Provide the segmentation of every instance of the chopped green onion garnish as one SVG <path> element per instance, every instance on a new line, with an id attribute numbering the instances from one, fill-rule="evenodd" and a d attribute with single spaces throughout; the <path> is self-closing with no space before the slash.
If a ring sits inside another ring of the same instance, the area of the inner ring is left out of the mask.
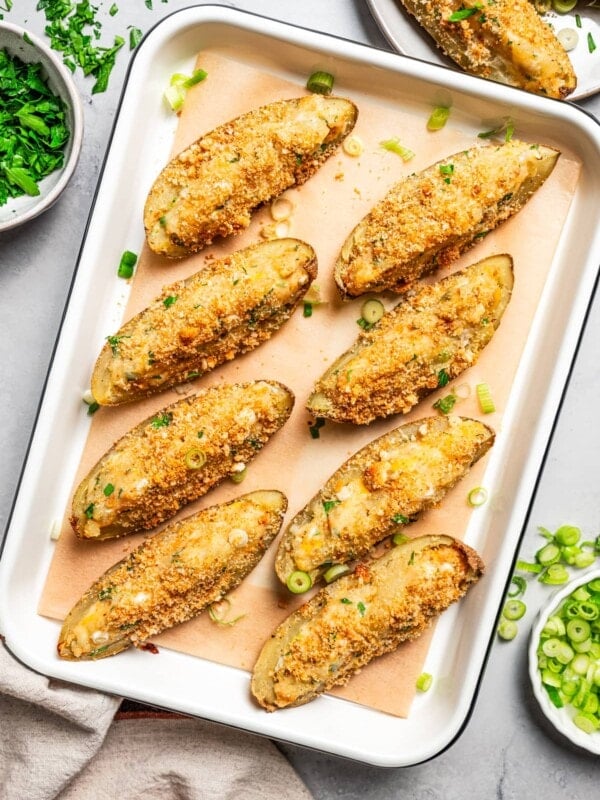
<path id="1" fill-rule="evenodd" d="M 110 483 L 109 483 L 104 487 L 103 492 L 106 497 L 108 497 L 114 493 L 114 485 Z"/>
<path id="2" fill-rule="evenodd" d="M 539 563 L 532 563 L 521 560 L 518 560 L 516 566 L 519 571 L 532 573 L 537 574 L 541 573 L 543 568 Z"/>
<path id="3" fill-rule="evenodd" d="M 201 449 L 193 448 L 186 452 L 185 457 L 185 463 L 187 468 L 193 470 L 201 469 L 206 463 L 206 454 Z"/>
<path id="4" fill-rule="evenodd" d="M 489 385 L 486 383 L 482 383 L 476 385 L 476 392 L 482 412 L 486 414 L 494 412 L 496 409 Z"/>
<path id="5" fill-rule="evenodd" d="M 433 407 L 439 411 L 444 414 L 449 414 L 453 408 L 457 401 L 457 396 L 453 393 L 451 393 L 433 403 Z"/>
<path id="6" fill-rule="evenodd" d="M 443 129 L 447 122 L 450 114 L 450 107 L 444 106 L 437 106 L 432 112 L 427 122 L 427 129 L 433 132 Z"/>
<path id="7" fill-rule="evenodd" d="M 245 467 L 241 470 L 236 472 L 231 473 L 230 478 L 232 482 L 236 484 L 240 484 L 245 478 L 247 474 L 247 467 Z"/>
<path id="8" fill-rule="evenodd" d="M 312 425 L 309 422 L 309 429 L 311 438 L 316 439 L 320 438 L 320 430 L 325 424 L 325 419 L 321 417 L 317 417 Z"/>
<path id="9" fill-rule="evenodd" d="M 486 502 L 488 495 L 487 490 L 483 487 L 474 487 L 468 494 L 467 499 L 469 504 L 473 507 L 478 507 L 482 505 Z"/>
<path id="10" fill-rule="evenodd" d="M 577 0 L 552 0 L 552 5 L 554 10 L 559 13 L 565 14 L 571 11 L 577 4 Z"/>
<path id="11" fill-rule="evenodd" d="M 120 278 L 129 279 L 133 276 L 134 268 L 137 262 L 137 255 L 131 251 L 127 250 L 122 253 L 118 269 L 118 275 Z"/>
<path id="12" fill-rule="evenodd" d="M 385 310 L 383 303 L 377 299 L 368 299 L 362 304 L 361 311 L 361 318 L 365 320 L 370 325 L 375 325 L 383 317 Z"/>
<path id="13" fill-rule="evenodd" d="M 393 545 L 398 546 L 404 544 L 409 541 L 409 537 L 402 533 L 397 532 L 393 535 L 392 539 Z"/>
<path id="14" fill-rule="evenodd" d="M 433 680 L 432 675 L 428 673 L 421 673 L 418 677 L 416 683 L 416 689 L 422 692 L 427 692 L 431 687 Z"/>
<path id="15" fill-rule="evenodd" d="M 576 14 L 575 16 L 575 20 L 577 28 L 581 28 L 582 26 L 581 18 L 579 14 Z"/>
<path id="16" fill-rule="evenodd" d="M 344 564 L 336 564 L 327 569 L 323 576 L 326 583 L 330 583 L 343 575 L 347 574 L 350 570 L 348 566 Z"/>
<path id="17" fill-rule="evenodd" d="M 500 622 L 498 627 L 497 632 L 500 638 L 507 641 L 514 639 L 518 632 L 518 627 L 515 621 L 502 618 Z"/>
<path id="18" fill-rule="evenodd" d="M 538 580 L 543 583 L 550 585 L 561 585 L 567 582 L 569 575 L 566 569 L 562 564 L 554 563 L 547 567 L 547 569 L 539 576 Z"/>
<path id="19" fill-rule="evenodd" d="M 116 4 L 112 4 L 109 10 L 109 14 L 111 17 L 116 15 L 118 12 L 118 7 Z"/>
<path id="20" fill-rule="evenodd" d="M 334 83 L 334 76 L 330 73 L 323 71 L 317 71 L 311 74 L 307 82 L 306 87 L 310 92 L 326 95 L 331 94 Z"/>
<path id="21" fill-rule="evenodd" d="M 232 626 L 246 615 L 240 615 L 230 620 L 226 619 L 231 609 L 231 602 L 227 597 L 208 606 L 208 615 L 212 622 L 220 626 Z"/>
<path id="22" fill-rule="evenodd" d="M 504 605 L 502 613 L 505 618 L 509 620 L 517 620 L 522 618 L 526 611 L 526 604 L 517 599 L 508 599 Z"/>
<path id="23" fill-rule="evenodd" d="M 401 144 L 398 138 L 394 137 L 380 142 L 380 146 L 386 150 L 394 153 L 400 156 L 404 161 L 408 161 L 414 158 L 415 154 L 413 151 Z"/>
<path id="24" fill-rule="evenodd" d="M 188 89 L 201 82 L 206 79 L 208 73 L 204 70 L 199 68 L 193 72 L 191 76 L 185 79 L 182 84 L 183 88 Z"/>
<path id="25" fill-rule="evenodd" d="M 509 598 L 514 598 L 519 596 L 525 593 L 527 584 L 524 578 L 520 576 L 515 576 L 513 575 L 511 579 L 511 585 L 514 585 L 515 589 L 510 589 L 507 594 Z"/>
<path id="26" fill-rule="evenodd" d="M 597 47 L 592 34 L 591 32 L 588 32 L 587 37 L 588 49 L 589 53 L 593 53 L 595 51 Z"/>
<path id="27" fill-rule="evenodd" d="M 308 573 L 301 571 L 293 571 L 287 580 L 286 584 L 289 590 L 295 594 L 300 594 L 309 590 L 312 586 L 312 579 Z"/>
<path id="28" fill-rule="evenodd" d="M 312 316 L 313 310 L 313 304 L 309 302 L 305 301 L 304 300 L 303 309 L 303 315 L 305 318 L 309 318 Z"/>

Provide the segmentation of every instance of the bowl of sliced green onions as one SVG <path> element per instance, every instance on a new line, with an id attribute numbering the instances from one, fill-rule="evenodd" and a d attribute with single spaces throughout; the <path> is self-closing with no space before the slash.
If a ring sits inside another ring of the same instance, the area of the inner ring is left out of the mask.
<path id="1" fill-rule="evenodd" d="M 83 113 L 81 100 L 72 77 L 58 56 L 38 38 L 17 25 L 0 22 L 0 232 L 14 228 L 36 217 L 55 203 L 66 186 L 76 166 L 80 152 L 83 129 Z"/>
<path id="2" fill-rule="evenodd" d="M 533 628 L 529 650 L 529 670 L 534 693 L 544 714 L 555 727 L 574 744 L 600 755 L 600 568 L 588 572 L 561 588 L 541 612 Z"/>

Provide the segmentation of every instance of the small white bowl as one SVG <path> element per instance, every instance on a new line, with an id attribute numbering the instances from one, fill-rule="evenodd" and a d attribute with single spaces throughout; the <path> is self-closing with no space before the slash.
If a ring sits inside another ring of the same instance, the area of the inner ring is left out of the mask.
<path id="1" fill-rule="evenodd" d="M 81 147 L 83 131 L 83 110 L 81 100 L 72 77 L 58 56 L 39 38 L 19 26 L 0 21 L 0 49 L 6 49 L 9 55 L 17 57 L 27 63 L 41 63 L 50 89 L 64 101 L 67 112 L 67 122 L 70 132 L 69 140 L 66 145 L 64 162 L 63 166 L 46 177 L 39 184 L 40 194 L 34 197 L 25 195 L 17 198 L 9 198 L 8 202 L 0 207 L 0 233 L 18 226 L 36 217 L 55 203 L 71 177 L 78 161 Z"/>
<path id="2" fill-rule="evenodd" d="M 559 732 L 575 744 L 596 755 L 600 755 L 600 730 L 589 734 L 579 729 L 571 720 L 577 710 L 570 706 L 559 708 L 554 706 L 542 684 L 537 662 L 537 649 L 541 632 L 550 616 L 552 616 L 565 598 L 578 588 L 592 580 L 600 578 L 600 569 L 595 569 L 586 572 L 564 586 L 560 590 L 553 594 L 549 603 L 540 611 L 532 630 L 529 648 L 529 673 L 534 693 L 543 713 Z"/>

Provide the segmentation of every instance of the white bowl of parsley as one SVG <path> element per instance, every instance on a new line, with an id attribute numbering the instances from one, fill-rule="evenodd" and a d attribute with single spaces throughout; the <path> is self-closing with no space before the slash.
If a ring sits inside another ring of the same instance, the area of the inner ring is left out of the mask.
<path id="1" fill-rule="evenodd" d="M 72 77 L 58 56 L 37 37 L 16 25 L 0 22 L 0 233 L 29 221 L 53 205 L 67 184 L 76 166 L 81 147 L 83 128 L 83 113 L 81 101 Z"/>

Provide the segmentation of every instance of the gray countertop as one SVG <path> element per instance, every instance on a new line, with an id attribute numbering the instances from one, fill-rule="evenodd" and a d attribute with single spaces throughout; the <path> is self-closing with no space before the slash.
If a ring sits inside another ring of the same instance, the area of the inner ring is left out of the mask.
<path id="1" fill-rule="evenodd" d="M 527 627 L 524 623 L 520 636 L 510 643 L 494 642 L 473 711 L 461 736 L 447 750 L 429 762 L 409 768 L 385 770 L 357 764 L 287 745 L 282 747 L 317 798 L 422 798 L 452 800 L 469 796 L 481 798 L 563 797 L 586 798 L 598 795 L 598 759 L 568 743 L 545 722 L 531 694 L 526 671 Z M 62 199 L 48 212 L 23 228 L 0 236 L 0 295 L 3 305 L 3 334 L 0 338 L 0 363 L 4 364 L 0 390 L 3 442 L 0 469 L 0 531 L 5 527 L 36 414 L 104 154 L 129 57 L 123 51 L 105 94 L 90 96 L 91 82 L 77 77 L 85 105 L 86 129 L 81 159 L 75 175 Z M 589 539 L 600 533 L 600 427 L 595 416 L 600 388 L 600 369 L 595 342 L 600 341 L 600 304 L 598 297 L 592 305 L 529 518 L 521 550 L 524 558 L 531 558 L 540 545 L 537 525 L 555 528 L 564 523 L 579 525 Z M 225 4 L 384 48 L 388 46 L 374 23 L 365 4 L 359 0 L 306 0 L 301 3 L 278 0 L 242 0 Z M 154 0 L 154 10 L 147 9 L 141 0 L 121 1 L 119 15 L 109 18 L 107 1 L 102 12 L 105 33 L 124 31 L 129 23 L 146 30 L 164 15 L 192 3 Z M 35 10 L 36 0 L 19 0 L 6 19 L 42 34 L 43 15 Z M 528 622 L 547 592 L 540 588 L 528 600 Z M 600 96 L 581 103 L 590 112 L 600 116 Z"/>

